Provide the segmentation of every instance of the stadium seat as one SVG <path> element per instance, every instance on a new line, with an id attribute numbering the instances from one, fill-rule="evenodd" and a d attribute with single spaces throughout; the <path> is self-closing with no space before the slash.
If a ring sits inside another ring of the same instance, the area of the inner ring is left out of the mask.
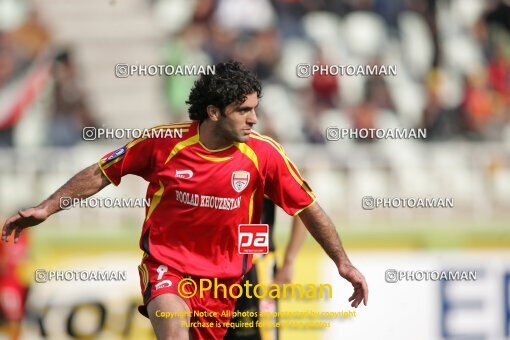
<path id="1" fill-rule="evenodd" d="M 335 14 L 326 12 L 310 12 L 303 17 L 302 21 L 305 33 L 311 39 L 330 57 L 337 58 L 345 55 L 346 51 L 343 36 L 340 25 L 341 20 L 340 17 Z"/>
<path id="2" fill-rule="evenodd" d="M 389 87 L 388 87 L 391 98 L 399 115 L 399 119 L 403 127 L 412 127 L 419 126 L 421 123 L 423 110 L 424 110 L 426 102 L 425 93 L 425 89 L 421 83 L 413 82 L 411 79 L 407 78 L 399 73 L 399 77 L 403 77 L 397 81 L 388 81 Z"/>
<path id="3" fill-rule="evenodd" d="M 377 166 L 370 166 L 360 161 L 358 165 L 350 165 L 346 183 L 347 185 L 347 193 L 348 197 L 351 197 L 349 204 L 349 208 L 362 213 L 362 198 L 367 196 L 376 197 L 386 197 L 390 195 L 391 183 L 388 177 L 388 173 L 383 169 Z"/>
<path id="4" fill-rule="evenodd" d="M 297 68 L 298 64 L 306 63 L 311 64 L 315 62 L 316 52 L 310 43 L 302 39 L 292 38 L 283 42 L 281 56 L 282 56 L 277 71 L 282 80 L 292 89 L 298 89 L 307 88 L 311 78 L 300 78 L 296 76 Z"/>
<path id="5" fill-rule="evenodd" d="M 399 25 L 403 57 L 410 73 L 417 79 L 422 79 L 427 73 L 432 66 L 434 49 L 431 33 L 429 28 L 424 18 L 416 13 L 412 12 L 404 12 L 399 15 Z"/>
<path id="6" fill-rule="evenodd" d="M 496 198 L 499 205 L 503 207 L 510 205 L 510 170 L 506 169 L 501 169 L 494 174 L 493 183 L 494 193 Z"/>
<path id="7" fill-rule="evenodd" d="M 175 34 L 187 25 L 192 18 L 196 5 L 196 1 L 182 0 L 158 0 L 154 6 L 154 16 L 159 26 L 164 29 L 167 34 Z"/>
<path id="8" fill-rule="evenodd" d="M 422 197 L 424 196 L 437 194 L 438 190 L 438 184 L 434 182 L 430 172 L 426 169 L 402 165 L 400 169 L 395 169 L 395 176 L 397 179 L 398 187 L 398 191 L 405 195 Z"/>
<path id="9" fill-rule="evenodd" d="M 387 36 L 387 30 L 383 20 L 379 15 L 369 12 L 360 12 L 354 12 L 346 16 L 344 20 L 344 35 L 349 51 L 357 55 L 364 60 L 372 59 L 380 53 L 385 44 Z"/>
<path id="10" fill-rule="evenodd" d="M 271 119 L 272 125 L 279 135 L 279 140 L 292 141 L 302 141 L 304 138 L 302 130 L 303 124 L 303 112 L 296 103 L 290 96 L 287 89 L 280 85 L 273 84 L 265 86 L 264 91 L 264 99 L 261 103 L 261 108 Z"/>
<path id="11" fill-rule="evenodd" d="M 400 123 L 396 114 L 396 113 L 389 110 L 379 110 L 376 124 L 378 128 L 385 129 L 393 129 L 398 128 L 400 127 Z"/>
<path id="12" fill-rule="evenodd" d="M 0 31 L 4 31 L 15 28 L 22 24 L 26 17 L 26 13 L 27 7 L 23 2 L 15 0 L 9 0 L 5 1 L 0 1 Z"/>
<path id="13" fill-rule="evenodd" d="M 319 114 L 319 125 L 322 131 L 326 131 L 327 127 L 349 128 L 353 125 L 346 115 L 345 111 L 334 109 L 330 109 L 324 111 Z"/>
<path id="14" fill-rule="evenodd" d="M 454 197 L 457 202 L 466 204 L 473 203 L 476 196 L 480 195 L 481 187 L 477 184 L 483 180 L 481 172 L 471 168 L 470 164 L 472 160 L 470 156 L 469 151 L 465 146 L 457 145 L 454 153 L 449 150 L 434 146 L 434 151 L 429 159 L 430 163 L 431 171 L 442 190 L 439 194 L 443 195 L 447 194 Z"/>
<path id="15" fill-rule="evenodd" d="M 486 6 L 484 1 L 472 0 L 452 0 L 450 7 L 451 11 L 450 19 L 454 20 L 463 26 L 467 28 L 473 27 L 479 19 L 482 16 Z"/>
<path id="16" fill-rule="evenodd" d="M 339 79 L 340 84 L 339 88 L 341 99 L 341 103 L 346 106 L 354 106 L 361 103 L 364 99 L 365 91 L 365 85 L 368 77 L 358 76 L 345 76 Z M 339 61 L 339 64 L 346 65 L 361 65 L 364 63 L 362 59 L 354 55 L 350 54 L 344 59 Z"/>
<path id="17" fill-rule="evenodd" d="M 346 179 L 342 174 L 333 172 L 331 170 L 331 164 L 325 159 L 320 160 L 319 157 L 312 157 L 315 163 L 314 170 L 306 173 L 304 176 L 311 187 L 320 199 L 321 206 L 328 212 L 334 212 L 335 216 L 341 217 L 342 213 L 346 213 L 348 202 L 346 198 L 348 194 Z"/>
<path id="18" fill-rule="evenodd" d="M 463 34 L 459 33 L 453 35 L 442 40 L 442 48 L 444 55 L 445 61 L 450 68 L 465 74 L 470 73 L 483 67 L 484 58 L 482 49 L 478 42 L 473 38 Z"/>

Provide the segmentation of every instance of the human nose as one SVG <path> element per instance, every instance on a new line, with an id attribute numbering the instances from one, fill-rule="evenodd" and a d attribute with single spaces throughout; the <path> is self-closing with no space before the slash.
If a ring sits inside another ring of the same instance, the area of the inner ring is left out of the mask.
<path id="1" fill-rule="evenodd" d="M 252 109 L 249 113 L 249 114 L 247 118 L 247 123 L 248 123 L 253 125 L 257 123 L 257 115 L 255 109 Z"/>

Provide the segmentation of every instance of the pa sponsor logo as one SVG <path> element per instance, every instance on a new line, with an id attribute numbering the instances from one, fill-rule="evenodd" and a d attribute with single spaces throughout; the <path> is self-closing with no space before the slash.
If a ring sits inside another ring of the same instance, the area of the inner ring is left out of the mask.
<path id="1" fill-rule="evenodd" d="M 266 224 L 240 224 L 238 231 L 238 248 L 240 254 L 267 254 L 269 251 L 269 226 Z"/>
<path id="2" fill-rule="evenodd" d="M 231 179 L 232 186 L 236 192 L 240 193 L 241 192 L 247 187 L 250 179 L 250 173 L 246 171 L 240 170 L 236 171 L 233 171 Z"/>
<path id="3" fill-rule="evenodd" d="M 192 170 L 176 170 L 175 175 L 175 177 L 185 179 L 189 179 L 193 177 L 193 173 Z"/>

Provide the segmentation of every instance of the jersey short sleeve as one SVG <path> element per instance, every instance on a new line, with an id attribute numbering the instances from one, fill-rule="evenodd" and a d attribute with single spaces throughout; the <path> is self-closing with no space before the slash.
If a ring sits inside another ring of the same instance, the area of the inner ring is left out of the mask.
<path id="1" fill-rule="evenodd" d="M 265 183 L 265 194 L 288 214 L 294 216 L 315 202 L 316 197 L 311 188 L 301 176 L 294 164 L 289 159 L 280 145 L 274 141 L 270 140 L 270 147 L 267 148 L 268 155 L 266 176 Z"/>
<path id="2" fill-rule="evenodd" d="M 99 160 L 98 164 L 104 175 L 108 178 L 110 182 L 116 186 L 120 184 L 122 176 L 129 174 L 136 175 L 142 177 L 148 181 L 151 173 L 151 169 L 153 150 L 153 140 L 149 138 L 143 139 L 136 139 L 118 149 L 107 154 Z"/>

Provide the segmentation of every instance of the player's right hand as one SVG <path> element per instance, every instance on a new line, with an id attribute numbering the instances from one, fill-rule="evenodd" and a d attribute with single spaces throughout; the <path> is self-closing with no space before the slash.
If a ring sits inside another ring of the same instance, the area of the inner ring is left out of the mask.
<path id="1" fill-rule="evenodd" d="M 14 215 L 7 219 L 3 226 L 2 233 L 2 241 L 8 242 L 11 234 L 14 230 L 14 242 L 17 243 L 22 230 L 28 227 L 34 226 L 39 224 L 47 219 L 48 215 L 45 209 L 39 208 L 29 208 L 24 210 L 20 210 L 16 215 Z"/>

